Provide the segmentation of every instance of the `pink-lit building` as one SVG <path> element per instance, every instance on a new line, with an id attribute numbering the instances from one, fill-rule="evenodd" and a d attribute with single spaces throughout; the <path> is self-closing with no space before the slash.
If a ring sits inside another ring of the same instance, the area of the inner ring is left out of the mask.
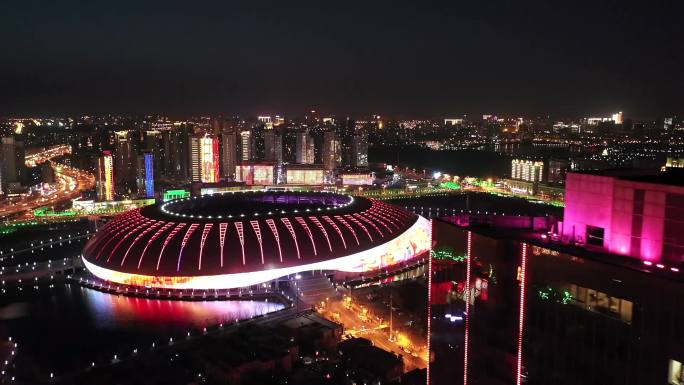
<path id="1" fill-rule="evenodd" d="M 668 174 L 635 176 L 616 171 L 607 171 L 600 174 L 568 173 L 566 184 L 564 219 L 559 225 L 563 240 L 603 248 L 611 253 L 629 256 L 656 263 L 661 262 L 680 263 L 684 261 L 684 184 L 684 176 Z"/>

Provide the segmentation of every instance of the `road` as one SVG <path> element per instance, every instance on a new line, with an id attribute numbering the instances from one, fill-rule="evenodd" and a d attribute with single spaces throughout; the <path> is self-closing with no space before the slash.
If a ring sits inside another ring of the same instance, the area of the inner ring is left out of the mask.
<path id="1" fill-rule="evenodd" d="M 54 171 L 55 175 L 55 179 L 54 190 L 43 193 L 37 193 L 22 195 L 20 199 L 6 202 L 3 206 L 0 206 L 0 217 L 7 217 L 12 215 L 23 214 L 27 218 L 32 217 L 32 210 L 42 206 L 54 206 L 68 201 L 79 196 L 82 191 L 90 189 L 95 186 L 95 179 L 93 175 L 81 170 L 47 160 Z"/>
<path id="2" fill-rule="evenodd" d="M 389 325 L 387 320 L 379 318 L 370 311 L 364 311 L 365 306 L 353 304 L 348 300 L 330 300 L 318 311 L 327 318 L 344 325 L 345 333 L 355 337 L 361 337 L 371 340 L 374 345 L 382 349 L 402 356 L 405 367 L 405 372 L 418 368 L 425 368 L 427 364 L 426 358 L 427 354 L 423 347 L 425 343 L 425 339 L 413 341 L 407 336 L 402 334 L 394 341 L 389 340 Z"/>

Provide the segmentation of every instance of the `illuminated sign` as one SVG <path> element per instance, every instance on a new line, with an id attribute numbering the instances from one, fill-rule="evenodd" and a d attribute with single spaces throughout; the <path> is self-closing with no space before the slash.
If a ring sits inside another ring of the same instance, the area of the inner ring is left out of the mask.
<path id="1" fill-rule="evenodd" d="M 317 185 L 323 183 L 325 174 L 323 168 L 318 169 L 287 169 L 287 184 L 293 184 Z"/>
<path id="2" fill-rule="evenodd" d="M 171 200 L 176 199 L 186 198 L 190 196 L 190 192 L 186 190 L 182 189 L 179 189 L 175 190 L 167 190 L 163 195 L 163 201 L 167 201 Z"/>
<path id="3" fill-rule="evenodd" d="M 346 173 L 342 174 L 342 178 L 343 184 L 348 185 L 372 185 L 375 178 L 373 173 Z"/>
<path id="4" fill-rule="evenodd" d="M 264 164 L 249 164 L 245 165 L 240 165 L 236 166 L 236 179 L 249 185 L 269 185 L 274 183 L 275 169 L 274 165 Z"/>

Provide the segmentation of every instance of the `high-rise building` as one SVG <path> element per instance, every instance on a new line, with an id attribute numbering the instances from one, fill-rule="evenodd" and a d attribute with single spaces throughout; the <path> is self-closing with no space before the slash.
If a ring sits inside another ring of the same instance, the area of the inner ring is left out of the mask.
<path id="1" fill-rule="evenodd" d="M 612 119 L 615 124 L 623 124 L 623 112 L 621 111 L 618 112 L 612 115 Z"/>
<path id="2" fill-rule="evenodd" d="M 354 136 L 353 143 L 353 151 L 354 161 L 353 166 L 359 168 L 364 168 L 368 167 L 368 137 L 366 133 L 358 133 Z"/>
<path id="3" fill-rule="evenodd" d="M 326 171 L 330 171 L 334 170 L 339 167 L 340 167 L 342 159 L 341 152 L 341 142 L 335 132 L 330 131 L 326 131 L 323 136 L 324 140 L 323 141 L 322 161 Z"/>
<path id="4" fill-rule="evenodd" d="M 114 189 L 115 185 L 113 157 L 111 151 L 103 151 L 103 155 L 98 160 L 97 196 L 99 200 L 108 201 L 114 200 Z"/>
<path id="5" fill-rule="evenodd" d="M 164 160 L 168 158 L 165 145 L 164 144 L 164 136 L 162 131 L 156 130 L 149 130 L 144 132 L 144 149 L 151 152 L 153 157 L 154 175 L 158 177 L 164 174 Z"/>
<path id="6" fill-rule="evenodd" d="M 26 173 L 24 143 L 18 136 L 2 137 L 1 167 L 2 167 L 3 182 L 6 186 L 11 184 L 20 186 Z"/>
<path id="7" fill-rule="evenodd" d="M 201 182 L 201 166 L 200 153 L 201 149 L 200 142 L 201 137 L 193 135 L 189 139 L 189 177 L 192 182 Z"/>
<path id="8" fill-rule="evenodd" d="M 240 137 L 241 159 L 243 161 L 248 161 L 252 160 L 255 156 L 254 151 L 255 153 L 255 147 L 254 142 L 255 140 L 253 131 L 251 130 L 244 130 L 240 132 Z"/>
<path id="9" fill-rule="evenodd" d="M 315 155 L 314 148 L 315 150 L 314 140 L 309 134 L 307 130 L 296 134 L 296 162 L 300 164 L 313 164 L 315 159 Z"/>
<path id="10" fill-rule="evenodd" d="M 189 145 L 190 161 L 190 178 L 193 182 L 212 183 L 218 182 L 220 178 L 219 170 L 220 166 L 219 157 L 219 140 L 215 137 L 204 135 L 196 135 L 190 137 Z"/>
<path id="11" fill-rule="evenodd" d="M 542 181 L 543 175 L 543 161 L 537 161 L 521 159 L 513 159 L 511 169 L 511 178 L 521 180 L 532 182 L 538 182 Z"/>
<path id="12" fill-rule="evenodd" d="M 190 156 L 189 151 L 190 127 L 182 125 L 170 131 L 168 142 L 165 142 L 165 153 L 167 154 L 168 160 L 167 166 L 168 173 L 167 177 L 172 179 L 181 180 L 187 180 L 189 173 L 189 160 Z"/>
<path id="13" fill-rule="evenodd" d="M 240 148 L 238 145 L 238 137 L 236 131 L 227 131 L 222 134 L 221 139 L 222 153 L 221 155 L 222 177 L 230 180 L 234 180 L 236 167 L 240 158 Z"/>
<path id="14" fill-rule="evenodd" d="M 152 151 L 146 151 L 138 156 L 137 173 L 137 179 L 138 195 L 148 198 L 154 198 L 154 156 Z"/>
<path id="15" fill-rule="evenodd" d="M 214 183 L 218 182 L 220 178 L 219 169 L 219 138 L 206 136 L 201 138 L 200 139 L 200 153 L 201 175 L 201 182 L 206 183 Z"/>
<path id="16" fill-rule="evenodd" d="M 283 160 L 283 150 L 282 135 L 275 130 L 269 130 L 264 133 L 264 147 L 265 149 L 264 160 L 269 161 L 275 162 L 278 164 L 282 164 Z"/>
<path id="17" fill-rule="evenodd" d="M 548 183 L 564 183 L 565 179 L 566 173 L 569 169 L 570 165 L 567 159 L 552 158 L 548 160 L 547 177 L 546 179 Z"/>
<path id="18" fill-rule="evenodd" d="M 132 190 L 136 183 L 137 148 L 137 143 L 135 139 L 134 131 L 115 131 L 115 148 L 114 152 L 115 160 L 114 166 L 115 170 L 116 185 L 122 192 L 126 192 Z"/>

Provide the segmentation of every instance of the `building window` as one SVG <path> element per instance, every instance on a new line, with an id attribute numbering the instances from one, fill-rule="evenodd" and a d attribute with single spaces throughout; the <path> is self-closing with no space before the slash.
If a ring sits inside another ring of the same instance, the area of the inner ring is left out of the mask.
<path id="1" fill-rule="evenodd" d="M 680 362 L 676 360 L 670 360 L 669 362 L 668 385 L 684 385 L 684 365 Z"/>
<path id="2" fill-rule="evenodd" d="M 586 228 L 586 236 L 587 244 L 596 246 L 603 247 L 604 243 L 604 228 L 600 227 L 593 226 L 587 225 Z"/>
<path id="3" fill-rule="evenodd" d="M 603 314 L 620 320 L 628 324 L 632 323 L 633 303 L 625 299 L 610 296 L 605 293 L 588 288 L 585 288 L 571 283 L 568 290 L 572 296 L 572 304 L 587 310 Z"/>

